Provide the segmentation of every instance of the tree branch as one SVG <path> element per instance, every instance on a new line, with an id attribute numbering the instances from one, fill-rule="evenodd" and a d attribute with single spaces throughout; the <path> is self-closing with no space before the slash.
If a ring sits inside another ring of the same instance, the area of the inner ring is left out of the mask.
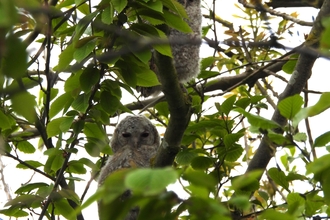
<path id="1" fill-rule="evenodd" d="M 180 149 L 181 140 L 183 136 L 185 130 L 190 120 L 191 112 L 190 110 L 191 104 L 188 98 L 187 94 L 184 93 L 179 83 L 177 75 L 171 58 L 156 52 L 156 61 L 159 72 L 159 76 L 160 80 L 164 94 L 169 106 L 170 115 L 170 119 L 167 128 L 165 132 L 164 138 L 158 151 L 155 161 L 155 166 L 160 167 L 167 166 L 172 164 L 176 155 Z"/>
<path id="2" fill-rule="evenodd" d="M 311 69 L 317 57 L 317 56 L 305 53 L 301 53 L 299 57 L 294 71 L 289 82 L 284 90 L 280 96 L 278 102 L 288 97 L 293 95 L 298 94 L 302 91 L 307 81 L 311 75 Z M 268 142 L 264 136 L 254 156 L 250 162 L 246 172 L 248 172 L 259 169 L 265 170 L 270 160 L 273 156 L 274 152 L 270 146 L 269 140 Z M 330 15 L 330 0 L 326 0 L 323 5 L 317 17 L 308 39 L 306 41 L 302 50 L 306 46 L 314 47 L 318 46 L 321 33 L 323 29 L 321 22 L 321 19 L 325 17 Z M 286 125 L 287 121 L 280 113 L 278 109 L 276 109 L 271 119 L 279 124 L 279 125 L 284 126 Z M 283 130 L 279 129 L 274 131 L 281 134 Z"/>

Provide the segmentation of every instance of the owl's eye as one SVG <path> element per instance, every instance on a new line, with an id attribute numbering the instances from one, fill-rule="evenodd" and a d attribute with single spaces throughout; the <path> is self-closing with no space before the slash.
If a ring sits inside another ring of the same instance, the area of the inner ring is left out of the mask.
<path id="1" fill-rule="evenodd" d="M 125 132 L 123 132 L 122 135 L 125 139 L 126 138 L 131 137 L 131 133 Z"/>
<path id="2" fill-rule="evenodd" d="M 142 135 L 140 136 L 145 138 L 149 136 L 149 133 L 148 132 L 144 132 L 141 134 Z"/>

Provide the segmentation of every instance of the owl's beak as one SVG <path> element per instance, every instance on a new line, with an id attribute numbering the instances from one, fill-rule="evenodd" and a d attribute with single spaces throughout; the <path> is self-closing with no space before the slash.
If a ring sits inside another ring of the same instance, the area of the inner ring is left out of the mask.
<path id="1" fill-rule="evenodd" d="M 134 138 L 133 141 L 134 148 L 139 148 L 140 147 L 139 138 Z"/>

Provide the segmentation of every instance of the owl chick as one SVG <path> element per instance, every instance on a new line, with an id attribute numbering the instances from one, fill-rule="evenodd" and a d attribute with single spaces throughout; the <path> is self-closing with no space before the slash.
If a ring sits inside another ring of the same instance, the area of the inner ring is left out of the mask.
<path id="1" fill-rule="evenodd" d="M 169 36 L 169 40 L 182 39 L 188 38 L 188 41 L 184 44 L 172 44 L 171 46 L 173 58 L 174 65 L 176 69 L 178 76 L 179 81 L 183 83 L 188 81 L 197 76 L 200 71 L 199 62 L 200 64 L 199 50 L 200 52 L 200 45 L 193 44 L 192 42 L 197 39 L 201 39 L 201 25 L 202 21 L 201 6 L 201 0 L 178 0 L 185 8 L 188 18 L 186 21 L 192 30 L 192 33 L 184 33 L 179 31 L 175 29 L 170 29 Z"/>
<path id="2" fill-rule="evenodd" d="M 110 144 L 114 154 L 110 156 L 105 166 L 101 169 L 98 181 L 99 185 L 102 185 L 107 176 L 118 169 L 136 167 L 150 167 L 151 159 L 155 157 L 157 150 L 160 145 L 160 138 L 155 126 L 151 122 L 149 119 L 141 115 L 135 116 L 128 116 L 119 123 L 115 129 Z M 138 208 L 134 207 L 125 218 L 127 220 L 137 219 Z M 124 199 L 130 197 L 130 192 L 128 191 L 121 197 Z"/>
<path id="3" fill-rule="evenodd" d="M 178 0 L 178 2 L 184 6 L 188 17 L 189 18 L 185 20 L 192 30 L 192 33 L 184 33 L 175 29 L 170 28 L 168 35 L 169 40 L 173 42 L 179 39 L 187 39 L 187 42 L 183 44 L 181 43 L 173 43 L 170 45 L 171 47 L 173 58 L 173 63 L 177 73 L 179 82 L 181 83 L 185 83 L 198 75 L 200 71 L 200 58 L 199 54 L 200 50 L 200 45 L 197 45 L 194 41 L 201 38 L 201 25 L 202 21 L 201 6 L 201 0 Z M 153 87 L 138 87 L 136 91 L 141 92 L 141 96 L 147 97 L 151 95 L 157 95 L 161 90 L 161 86 L 157 86 Z M 154 62 L 151 61 L 151 69 L 157 74 L 158 70 L 155 66 Z"/>

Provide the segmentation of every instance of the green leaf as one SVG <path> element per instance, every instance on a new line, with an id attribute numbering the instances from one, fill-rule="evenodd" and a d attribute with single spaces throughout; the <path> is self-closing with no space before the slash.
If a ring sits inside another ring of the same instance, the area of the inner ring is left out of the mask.
<path id="1" fill-rule="evenodd" d="M 119 13 L 127 6 L 127 0 L 111 0 L 111 2 L 115 10 Z"/>
<path id="2" fill-rule="evenodd" d="M 293 126 L 297 126 L 301 120 L 306 119 L 304 118 L 311 117 L 317 115 L 318 115 L 329 108 L 330 108 L 330 104 L 329 100 L 330 98 L 330 92 L 324 92 L 320 97 L 320 98 L 316 104 L 310 107 L 304 108 L 299 111 L 296 115 L 293 120 Z"/>
<path id="3" fill-rule="evenodd" d="M 0 27 L 12 27 L 18 20 L 17 10 L 15 7 L 14 1 L 7 0 L 5 1 L 1 1 L 0 14 Z M 4 45 L 6 45 L 5 43 Z"/>
<path id="4" fill-rule="evenodd" d="M 302 106 L 304 102 L 302 97 L 298 94 L 296 94 L 296 95 L 288 97 L 280 101 L 278 105 L 278 108 L 282 116 L 288 119 L 292 119 L 301 109 L 301 105 Z"/>
<path id="5" fill-rule="evenodd" d="M 234 144 L 238 142 L 240 138 L 244 136 L 245 133 L 243 132 L 238 133 L 228 134 L 224 136 L 224 143 L 226 147 L 226 148 L 230 149 Z"/>
<path id="6" fill-rule="evenodd" d="M 81 94 L 75 99 L 74 100 L 72 103 L 72 108 L 80 112 L 85 113 L 89 105 L 89 98 L 90 98 L 89 94 L 88 94 L 85 93 Z"/>
<path id="7" fill-rule="evenodd" d="M 28 55 L 26 51 L 26 45 L 19 39 L 11 35 L 5 39 L 5 42 L 2 42 L 2 51 L 6 53 L 4 54 L 0 64 L 0 74 L 16 79 L 23 77 L 26 73 L 27 67 L 28 67 L 27 63 L 27 59 Z M 0 18 L 0 23 L 2 23 L 1 20 L 1 15 Z"/>
<path id="8" fill-rule="evenodd" d="M 234 196 L 229 200 L 230 204 L 234 206 L 234 207 L 239 209 L 240 210 L 248 210 L 250 209 L 252 204 L 249 200 L 249 197 L 247 196 L 238 195 L 236 196 L 234 198 Z"/>
<path id="9" fill-rule="evenodd" d="M 28 194 L 26 195 L 21 195 L 11 200 L 5 204 L 5 206 L 14 205 L 14 206 L 25 207 L 40 207 L 39 203 L 40 204 L 44 199 L 45 198 L 36 195 L 32 195 Z"/>
<path id="10" fill-rule="evenodd" d="M 11 206 L 10 208 L 6 209 L 4 209 L 0 210 L 0 213 L 5 214 L 3 215 L 9 216 L 16 217 L 16 218 L 29 216 L 29 213 L 26 212 L 20 209 L 20 207 L 16 206 Z"/>
<path id="11" fill-rule="evenodd" d="M 275 183 L 281 186 L 288 191 L 289 191 L 289 182 L 287 180 L 286 176 L 283 171 L 280 170 L 276 168 L 272 168 L 268 170 L 268 172 L 269 176 L 273 179 Z"/>
<path id="12" fill-rule="evenodd" d="M 22 92 L 16 94 L 11 97 L 12 107 L 15 113 L 22 116 L 28 120 L 29 122 L 34 123 L 36 119 L 36 115 L 35 108 L 37 104 L 36 103 L 35 96 L 34 96 L 31 94 L 26 92 Z"/>
<path id="13" fill-rule="evenodd" d="M 324 171 L 329 170 L 330 166 L 330 154 L 326 154 L 328 155 L 324 155 L 321 157 L 316 159 L 311 163 L 307 164 L 306 169 L 306 174 L 315 173 L 313 174 L 318 174 L 323 172 Z"/>
<path id="14" fill-rule="evenodd" d="M 142 72 L 136 74 L 137 83 L 135 83 L 139 86 L 145 87 L 149 87 L 153 86 L 160 85 L 160 84 L 157 77 L 155 73 L 149 69 Z"/>
<path id="15" fill-rule="evenodd" d="M 70 95 L 78 95 L 80 91 L 80 79 L 82 72 L 83 71 L 79 71 L 76 73 L 71 75 L 66 81 L 64 87 L 65 92 L 70 93 L 72 94 Z"/>
<path id="16" fill-rule="evenodd" d="M 73 58 L 79 62 L 80 62 L 84 59 L 94 50 L 97 40 L 98 39 L 94 37 L 96 36 L 91 36 L 93 37 L 87 37 L 87 40 L 86 38 L 82 39 L 76 43 L 76 48 L 73 54 Z M 79 44 L 79 48 L 78 46 Z"/>
<path id="17" fill-rule="evenodd" d="M 258 189 L 259 185 L 259 179 L 263 172 L 262 170 L 255 170 L 253 171 L 252 171 L 243 175 L 238 176 L 232 179 L 231 184 L 231 188 L 237 191 L 246 191 L 251 192 Z"/>
<path id="18" fill-rule="evenodd" d="M 295 68 L 297 61 L 297 57 L 298 59 L 299 54 L 295 54 L 290 56 L 290 60 L 289 60 L 283 65 L 282 69 L 285 73 L 290 74 L 292 74 Z"/>
<path id="19" fill-rule="evenodd" d="M 136 67 L 135 63 L 136 62 L 128 60 L 131 58 L 127 57 L 127 59 L 125 58 L 124 57 L 125 61 L 120 59 L 117 61 L 115 65 L 121 70 L 119 76 L 130 86 L 134 88 L 136 87 L 137 80 L 136 78 L 136 74 L 134 69 L 133 66 Z"/>
<path id="20" fill-rule="evenodd" d="M 326 204 L 329 204 L 330 202 L 330 174 L 327 169 L 327 171 L 322 172 L 322 174 L 320 176 L 320 183 L 321 183 L 324 195 L 324 200 Z"/>
<path id="21" fill-rule="evenodd" d="M 84 129 L 84 134 L 88 137 L 92 137 L 100 140 L 104 140 L 106 135 L 105 131 L 99 125 L 95 123 L 86 123 Z"/>
<path id="22" fill-rule="evenodd" d="M 291 141 L 286 137 L 281 134 L 273 133 L 268 133 L 267 136 L 271 142 L 275 142 L 274 143 L 281 146 L 286 145 L 291 143 Z"/>
<path id="23" fill-rule="evenodd" d="M 312 216 L 318 213 L 318 212 L 324 204 L 323 199 L 322 197 L 314 193 L 310 193 L 306 195 L 306 201 L 305 205 L 306 207 L 305 212 L 306 210 L 306 216 Z"/>
<path id="24" fill-rule="evenodd" d="M 248 120 L 248 121 L 251 125 L 260 129 L 264 129 L 264 130 L 276 128 L 280 127 L 277 123 L 271 120 L 269 120 L 260 116 L 256 115 L 252 115 L 252 114 L 243 110 L 243 109 L 238 108 L 234 110 L 244 115 Z"/>
<path id="25" fill-rule="evenodd" d="M 330 131 L 329 131 L 325 133 L 324 133 L 315 139 L 314 143 L 314 147 L 322 147 L 327 145 L 330 141 Z"/>
<path id="26" fill-rule="evenodd" d="M 71 105 L 74 99 L 73 98 L 70 93 L 65 93 L 60 96 L 52 103 L 50 108 L 49 113 L 50 118 L 52 118 L 58 114 L 61 110 L 63 110 L 62 114 L 64 114 L 68 109 Z"/>
<path id="27" fill-rule="evenodd" d="M 113 22 L 114 10 L 114 8 L 112 4 L 108 4 L 110 5 L 104 9 L 101 15 L 101 21 L 106 24 L 109 25 Z"/>
<path id="28" fill-rule="evenodd" d="M 48 187 L 49 185 L 45 183 L 41 182 L 37 183 L 26 184 L 18 188 L 15 192 L 17 194 L 19 194 L 32 191 L 32 190 L 41 188 L 42 187 Z"/>
<path id="29" fill-rule="evenodd" d="M 152 54 L 150 50 L 146 50 L 138 52 L 136 52 L 130 48 L 133 52 L 134 55 L 141 61 L 146 64 L 148 64 L 152 57 Z"/>
<path id="30" fill-rule="evenodd" d="M 113 96 L 111 92 L 106 91 L 102 91 L 100 97 L 100 102 L 101 106 L 105 112 L 106 112 L 111 115 L 112 115 L 118 111 L 118 107 L 120 106 L 120 101 L 117 96 Z"/>
<path id="31" fill-rule="evenodd" d="M 169 12 L 170 11 L 164 10 L 163 13 L 163 15 L 167 25 L 175 29 L 184 33 L 188 33 L 192 32 L 192 31 L 189 25 L 179 16 Z"/>
<path id="32" fill-rule="evenodd" d="M 208 175 L 202 171 L 198 170 L 195 170 L 191 168 L 187 168 L 182 177 L 183 179 L 188 181 L 192 184 L 198 186 L 206 188 L 210 191 L 214 191 L 215 188 L 214 188 L 217 183 L 216 179 L 211 175 Z"/>
<path id="33" fill-rule="evenodd" d="M 95 11 L 85 16 L 80 20 L 76 26 L 75 30 L 75 34 L 73 38 L 73 44 L 70 45 L 69 47 L 70 47 L 75 44 L 77 43 L 77 42 L 84 33 L 90 23 L 99 12 L 98 10 Z M 73 56 L 72 57 L 73 59 Z"/>
<path id="34" fill-rule="evenodd" d="M 50 121 L 47 125 L 46 129 L 47 133 L 47 137 L 49 138 L 57 135 L 61 133 L 61 129 L 60 128 L 61 124 L 64 120 L 64 117 L 59 117 L 61 118 L 54 119 Z"/>
<path id="35" fill-rule="evenodd" d="M 282 211 L 277 211 L 273 209 L 268 209 L 263 212 L 262 213 L 260 217 L 260 219 L 275 220 L 284 219 L 282 220 L 287 219 L 297 219 L 287 213 L 283 213 Z"/>
<path id="36" fill-rule="evenodd" d="M 235 144 L 229 147 L 230 148 L 224 147 L 219 147 L 218 146 L 217 151 L 219 155 L 220 156 L 224 156 L 226 161 L 233 162 L 237 161 L 237 160 L 242 154 L 244 150 L 241 145 Z"/>
<path id="37" fill-rule="evenodd" d="M 64 120 L 61 122 L 60 127 L 60 131 L 63 132 L 67 132 L 71 127 L 74 120 L 74 117 L 64 117 Z"/>
<path id="38" fill-rule="evenodd" d="M 5 114 L 2 110 L 1 108 L 0 110 L 0 126 L 1 130 L 5 130 L 9 129 L 13 126 L 14 126 L 16 122 L 15 121 L 11 115 L 7 114 Z"/>
<path id="39" fill-rule="evenodd" d="M 26 162 L 24 163 L 31 165 L 31 166 L 36 168 L 44 165 L 38 161 L 28 160 L 27 160 L 23 162 Z M 16 168 L 25 169 L 30 169 L 30 168 L 21 163 L 17 165 Z"/>
<path id="40" fill-rule="evenodd" d="M 177 154 L 175 159 L 178 164 L 183 165 L 189 165 L 191 163 L 192 159 L 193 159 L 198 156 L 198 153 L 193 150 L 189 149 L 186 149 L 181 151 Z"/>
<path id="41" fill-rule="evenodd" d="M 82 174 L 86 174 L 87 170 L 84 168 L 84 164 L 80 163 L 82 162 L 76 161 L 71 161 L 68 163 L 68 167 L 67 170 L 71 173 Z"/>
<path id="42" fill-rule="evenodd" d="M 52 171 L 56 172 L 63 166 L 64 160 L 65 160 L 63 156 L 63 152 L 59 152 L 59 154 L 57 155 L 53 155 L 49 157 L 49 158 L 51 162 L 51 167 L 50 167 Z"/>
<path id="43" fill-rule="evenodd" d="M 241 108 L 244 109 L 251 104 L 251 100 L 248 98 L 240 98 L 235 104 L 236 106 Z"/>
<path id="44" fill-rule="evenodd" d="M 55 208 L 55 210 L 54 208 L 56 214 L 64 216 L 67 219 L 73 219 L 73 213 L 75 213 L 74 209 L 71 206 L 66 199 L 59 199 L 61 200 L 57 200 L 54 202 Z"/>
<path id="45" fill-rule="evenodd" d="M 210 168 L 214 163 L 212 159 L 208 157 L 202 156 L 198 156 L 194 158 L 193 158 L 191 162 L 191 165 L 193 169 L 198 170 L 204 170 Z"/>
<path id="46" fill-rule="evenodd" d="M 65 48 L 61 53 L 59 56 L 59 60 L 58 65 L 54 67 L 54 70 L 58 72 L 61 72 L 65 70 L 69 65 L 72 61 L 73 59 L 73 55 L 75 51 L 73 44 L 71 44 Z"/>
<path id="47" fill-rule="evenodd" d="M 19 142 L 18 142 L 16 146 L 18 150 L 19 150 L 24 153 L 29 154 L 30 154 L 35 152 L 35 148 L 34 147 L 30 142 L 26 141 L 21 141 Z"/>
<path id="48" fill-rule="evenodd" d="M 133 194 L 137 193 L 145 195 L 155 195 L 165 190 L 168 185 L 175 182 L 178 177 L 178 172 L 171 168 L 157 169 L 142 168 L 133 171 L 128 174 L 125 180 L 125 186 L 133 191 Z"/>
<path id="49" fill-rule="evenodd" d="M 219 110 L 218 108 L 219 113 L 223 113 L 228 116 L 230 111 L 233 109 L 233 106 L 236 100 L 236 95 L 234 95 L 227 98 L 221 105 Z"/>
<path id="50" fill-rule="evenodd" d="M 81 87 L 84 92 L 90 92 L 93 86 L 95 86 L 98 81 L 99 81 L 100 77 L 100 71 L 96 68 L 92 66 L 86 66 L 88 67 L 84 69 L 80 77 L 80 83 Z"/>
<path id="51" fill-rule="evenodd" d="M 288 208 L 288 212 L 289 214 L 298 216 L 299 215 L 304 211 L 305 205 L 305 199 L 298 193 L 289 193 L 287 197 Z"/>
<path id="52" fill-rule="evenodd" d="M 307 137 L 306 133 L 299 132 L 299 133 L 294 134 L 293 137 L 294 140 L 300 142 L 306 142 L 307 141 Z"/>

